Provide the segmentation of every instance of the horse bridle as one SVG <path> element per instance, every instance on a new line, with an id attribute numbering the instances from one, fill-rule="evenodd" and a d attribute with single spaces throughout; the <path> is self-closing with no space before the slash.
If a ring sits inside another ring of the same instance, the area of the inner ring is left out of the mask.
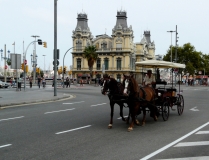
<path id="1" fill-rule="evenodd" d="M 108 94 L 110 92 L 109 89 L 106 91 L 104 91 L 105 82 L 106 83 L 107 83 L 111 80 L 107 79 L 104 79 L 103 84 L 101 87 L 101 92 L 103 93 L 104 92 Z"/>

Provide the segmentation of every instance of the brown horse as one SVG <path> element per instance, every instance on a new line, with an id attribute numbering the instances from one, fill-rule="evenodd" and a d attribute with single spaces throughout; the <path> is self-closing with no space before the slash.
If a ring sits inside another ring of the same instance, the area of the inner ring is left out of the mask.
<path id="1" fill-rule="evenodd" d="M 139 87 L 138 84 L 134 78 L 133 75 L 128 76 L 124 75 L 123 85 L 124 87 L 124 94 L 128 95 L 129 99 L 128 105 L 129 105 L 131 117 L 132 117 L 132 122 L 131 122 L 129 127 L 128 130 L 129 131 L 133 130 L 134 122 L 136 122 L 136 115 L 140 113 L 142 109 L 143 112 L 143 114 L 142 127 L 145 123 L 146 115 L 146 108 L 148 107 L 150 111 L 150 116 L 154 118 L 155 122 L 156 121 L 159 113 L 157 108 L 154 104 L 156 96 L 155 91 L 152 87 Z"/>
<path id="2" fill-rule="evenodd" d="M 121 83 L 116 81 L 114 78 L 111 78 L 107 76 L 105 77 L 104 78 L 102 84 L 102 91 L 101 89 L 102 94 L 106 95 L 107 94 L 110 101 L 111 114 L 110 115 L 110 122 L 108 126 L 109 129 L 112 128 L 113 121 L 114 109 L 114 105 L 117 104 L 119 105 L 120 109 L 120 116 L 121 116 L 123 121 L 129 121 L 129 115 L 127 119 L 123 117 L 123 107 L 125 107 L 126 99 L 128 97 L 124 97 L 123 95 L 123 91 L 124 89 Z"/>

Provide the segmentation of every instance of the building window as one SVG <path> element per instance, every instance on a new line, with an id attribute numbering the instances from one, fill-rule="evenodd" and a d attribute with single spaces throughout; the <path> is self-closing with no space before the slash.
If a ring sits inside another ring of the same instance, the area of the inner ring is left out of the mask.
<path id="1" fill-rule="evenodd" d="M 117 81 L 120 82 L 121 82 L 121 75 L 119 74 L 117 74 Z"/>
<path id="2" fill-rule="evenodd" d="M 122 62 L 121 58 L 117 58 L 117 70 L 121 70 L 121 60 Z"/>
<path id="3" fill-rule="evenodd" d="M 101 70 L 101 59 L 97 59 L 96 66 L 97 70 Z"/>
<path id="4" fill-rule="evenodd" d="M 77 60 L 77 70 L 81 70 L 81 59 L 79 57 Z"/>
<path id="5" fill-rule="evenodd" d="M 104 42 L 101 44 L 101 48 L 104 50 L 108 49 L 107 48 L 107 44 L 108 43 Z"/>
<path id="6" fill-rule="evenodd" d="M 108 70 L 109 66 L 109 60 L 110 59 L 106 58 L 104 59 L 105 69 L 106 70 Z"/>
<path id="7" fill-rule="evenodd" d="M 76 43 L 76 51 L 82 51 L 82 41 L 81 40 L 77 40 Z"/>
<path id="8" fill-rule="evenodd" d="M 122 50 L 122 43 L 117 43 L 116 46 L 116 50 Z"/>

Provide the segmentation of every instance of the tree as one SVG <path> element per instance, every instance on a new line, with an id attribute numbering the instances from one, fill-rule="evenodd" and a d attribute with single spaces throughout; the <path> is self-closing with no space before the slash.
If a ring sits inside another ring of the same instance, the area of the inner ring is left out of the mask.
<path id="1" fill-rule="evenodd" d="M 184 73 L 188 73 L 187 72 L 191 75 L 194 75 L 195 73 L 195 71 L 203 70 L 208 71 L 205 73 L 209 73 L 209 56 L 207 55 L 205 55 L 201 52 L 196 51 L 194 46 L 189 43 L 187 43 L 182 46 L 183 47 L 178 47 L 177 50 L 177 63 L 181 63 L 186 65 L 186 68 L 184 69 Z M 167 54 L 163 57 L 163 60 L 168 61 L 170 61 L 170 54 L 171 56 L 170 50 L 167 50 Z M 172 47 L 172 59 L 175 59 L 175 47 Z"/>
<path id="2" fill-rule="evenodd" d="M 98 58 L 98 54 L 96 53 L 96 49 L 97 50 L 95 46 L 88 46 L 86 47 L 85 47 L 83 55 L 83 58 L 87 59 L 88 63 L 88 66 L 90 71 L 90 75 L 92 78 L 92 72 L 94 63 L 97 59 Z"/>

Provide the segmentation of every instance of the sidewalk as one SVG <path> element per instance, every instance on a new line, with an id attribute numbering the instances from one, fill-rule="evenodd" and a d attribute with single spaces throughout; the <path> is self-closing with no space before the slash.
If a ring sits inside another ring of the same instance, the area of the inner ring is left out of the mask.
<path id="1" fill-rule="evenodd" d="M 96 84 L 85 84 L 82 86 L 81 87 L 80 84 L 75 83 L 77 84 L 71 84 L 69 88 L 64 88 L 60 85 L 57 86 L 57 96 L 54 96 L 54 87 L 51 86 L 53 85 L 46 85 L 46 88 L 43 88 L 41 85 L 40 90 L 37 85 L 31 87 L 30 89 L 29 85 L 26 85 L 26 89 L 24 91 L 23 84 L 21 90 L 22 91 L 16 91 L 16 88 L 0 89 L 0 109 L 3 108 L 7 108 L 5 107 L 11 106 L 25 104 L 39 103 L 42 102 L 55 101 L 68 98 L 72 98 L 74 97 L 70 94 L 68 94 L 60 93 L 59 90 L 77 89 L 89 89 L 96 86 L 94 85 Z"/>
<path id="2" fill-rule="evenodd" d="M 54 96 L 54 88 L 48 86 L 44 89 L 41 87 L 39 90 L 38 86 L 34 86 L 31 88 L 28 87 L 30 86 L 26 86 L 25 92 L 23 87 L 22 89 L 21 87 L 21 91 L 16 91 L 16 88 L 2 89 L 0 89 L 0 108 L 2 108 L 15 105 L 28 104 L 36 103 L 41 102 L 54 101 L 68 98 L 72 98 L 73 96 L 69 94 L 59 93 L 59 89 L 57 92 L 57 96 Z"/>

